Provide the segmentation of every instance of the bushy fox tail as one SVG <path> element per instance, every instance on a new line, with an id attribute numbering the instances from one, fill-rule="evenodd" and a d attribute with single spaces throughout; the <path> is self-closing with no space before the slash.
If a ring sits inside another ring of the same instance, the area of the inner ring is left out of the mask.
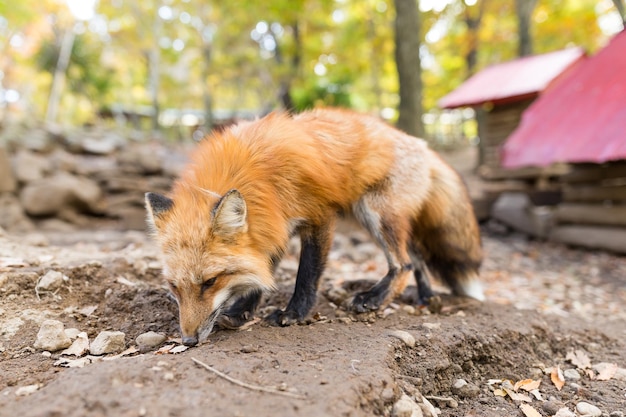
<path id="1" fill-rule="evenodd" d="M 479 227 L 467 191 L 458 174 L 446 166 L 442 166 L 440 170 L 434 170 L 431 190 L 420 211 L 413 228 L 413 244 L 420 253 L 431 274 L 451 289 L 454 294 L 472 297 L 481 301 L 485 299 L 478 273 L 483 258 Z"/>

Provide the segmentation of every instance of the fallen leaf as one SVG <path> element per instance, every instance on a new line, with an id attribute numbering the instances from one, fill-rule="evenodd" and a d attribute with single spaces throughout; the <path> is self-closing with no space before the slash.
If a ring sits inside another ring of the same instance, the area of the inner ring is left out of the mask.
<path id="1" fill-rule="evenodd" d="M 551 380 L 557 389 L 558 390 L 560 391 L 563 387 L 565 383 L 564 376 L 559 366 L 552 368 L 551 376 Z"/>
<path id="2" fill-rule="evenodd" d="M 82 315 L 88 317 L 92 315 L 97 308 L 99 306 L 95 305 L 91 305 L 93 306 L 87 306 L 80 309 L 77 311 Z"/>
<path id="3" fill-rule="evenodd" d="M 587 354 L 582 350 L 569 351 L 566 356 L 566 360 L 570 362 L 578 368 L 581 369 L 586 369 L 591 368 L 591 363 L 589 358 Z"/>
<path id="4" fill-rule="evenodd" d="M 613 363 L 601 363 L 593 366 L 598 372 L 598 376 L 597 374 L 596 380 L 603 381 L 610 380 L 615 374 L 618 368 L 617 364 Z"/>
<path id="5" fill-rule="evenodd" d="M 507 392 L 504 390 L 500 388 L 497 389 L 493 391 L 494 395 L 502 397 L 506 397 L 507 396 Z"/>
<path id="6" fill-rule="evenodd" d="M 168 353 L 173 354 L 181 353 L 187 350 L 188 348 L 189 347 L 184 345 L 180 345 L 170 349 Z"/>
<path id="7" fill-rule="evenodd" d="M 536 399 L 540 401 L 544 401 L 544 400 L 539 390 L 537 389 L 535 389 L 530 391 L 530 394 L 534 396 L 535 398 Z"/>
<path id="8" fill-rule="evenodd" d="M 503 388 L 503 389 L 509 396 L 512 400 L 517 401 L 528 402 L 532 402 L 532 399 L 528 396 L 524 394 L 520 394 L 515 392 L 514 390 L 507 388 Z"/>
<path id="9" fill-rule="evenodd" d="M 176 346 L 173 344 L 168 344 L 170 345 L 165 345 L 160 348 L 156 351 L 155 350 L 154 354 L 163 354 L 170 353 L 168 352 Z"/>
<path id="10" fill-rule="evenodd" d="M 66 358 L 62 358 L 56 361 L 53 365 L 56 366 L 70 368 L 81 368 L 88 364 L 92 362 L 91 358 L 87 357 L 82 357 L 84 358 L 72 359 Z"/>
<path id="11" fill-rule="evenodd" d="M 527 404 L 520 404 L 520 408 L 526 417 L 542 417 L 540 413 L 533 407 Z"/>
<path id="12" fill-rule="evenodd" d="M 538 389 L 541 383 L 541 381 L 539 380 L 527 379 L 519 381 L 514 385 L 514 389 L 516 392 L 520 389 L 524 390 L 528 392 Z"/>
<path id="13" fill-rule="evenodd" d="M 30 265 L 22 259 L 18 258 L 4 257 L 0 257 L 0 267 L 4 268 L 5 267 L 26 267 Z"/>

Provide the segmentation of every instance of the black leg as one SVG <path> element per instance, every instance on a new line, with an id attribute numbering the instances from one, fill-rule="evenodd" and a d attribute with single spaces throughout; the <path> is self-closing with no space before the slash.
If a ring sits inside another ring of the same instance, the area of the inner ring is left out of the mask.
<path id="1" fill-rule="evenodd" d="M 278 309 L 265 318 L 271 324 L 282 326 L 287 326 L 295 323 L 303 319 L 309 312 L 315 303 L 319 279 L 323 272 L 330 244 L 332 223 L 323 226 L 309 227 L 304 228 L 301 232 L 301 249 L 299 267 L 297 274 L 294 292 L 285 310 Z"/>
<path id="2" fill-rule="evenodd" d="M 254 291 L 236 300 L 222 315 L 218 320 L 219 327 L 226 329 L 235 329 L 240 327 L 254 317 L 254 313 L 260 301 L 262 295 L 262 291 Z"/>
<path id="3" fill-rule="evenodd" d="M 397 270 L 392 267 L 384 277 L 373 286 L 370 290 L 356 294 L 353 299 L 351 307 L 352 311 L 359 313 L 361 313 L 378 310 L 387 298 L 389 296 L 390 286 L 397 275 Z"/>
<path id="4" fill-rule="evenodd" d="M 431 288 L 428 277 L 420 265 L 420 267 L 415 268 L 414 273 L 417 289 L 417 298 L 416 303 L 419 305 L 428 305 L 430 300 L 434 294 Z"/>

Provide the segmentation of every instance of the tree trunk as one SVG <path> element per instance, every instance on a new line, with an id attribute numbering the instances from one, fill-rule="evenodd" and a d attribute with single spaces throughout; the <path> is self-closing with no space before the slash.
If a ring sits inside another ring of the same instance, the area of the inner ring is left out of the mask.
<path id="1" fill-rule="evenodd" d="M 148 83 L 148 92 L 151 99 L 153 112 L 152 117 L 152 129 L 154 134 L 159 131 L 159 122 L 160 108 L 158 95 L 160 84 L 160 47 L 158 43 L 162 32 L 162 21 L 158 14 L 154 16 L 153 27 L 153 37 L 154 41 L 151 48 L 148 53 L 148 74 L 149 78 Z"/>
<path id="2" fill-rule="evenodd" d="M 399 96 L 400 94 L 398 128 L 409 134 L 420 137 L 424 136 L 424 129 L 422 121 L 422 89 L 420 51 L 420 22 L 416 0 L 394 0 L 396 10 L 395 27 L 395 58 L 399 81 Z"/>
<path id="3" fill-rule="evenodd" d="M 533 52 L 532 38 L 530 32 L 531 21 L 532 13 L 538 0 L 515 0 L 516 12 L 518 20 L 518 55 L 519 57 L 531 55 Z"/>
<path id="4" fill-rule="evenodd" d="M 465 57 L 466 63 L 466 70 L 467 78 L 474 74 L 477 65 L 478 43 L 478 33 L 484 12 L 486 0 L 479 0 L 477 6 L 478 9 L 477 16 L 472 16 L 471 6 L 465 6 L 465 17 L 464 17 L 468 32 L 468 50 Z"/>
<path id="5" fill-rule="evenodd" d="M 64 33 L 57 63 L 54 74 L 45 118 L 46 122 L 56 122 L 59 105 L 66 77 L 66 73 L 70 60 L 75 38 L 75 33 L 71 27 Z"/>
<path id="6" fill-rule="evenodd" d="M 626 8 L 624 4 L 623 0 L 613 0 L 613 4 L 614 4 L 622 19 L 622 24 L 624 30 L 626 27 Z"/>
<path id="7" fill-rule="evenodd" d="M 204 126 L 207 134 L 213 129 L 214 124 L 212 102 L 212 95 L 208 86 L 207 83 L 210 73 L 210 66 L 212 54 L 212 44 L 204 40 L 202 51 L 203 56 L 202 69 L 203 93 L 204 115 L 205 115 Z"/>

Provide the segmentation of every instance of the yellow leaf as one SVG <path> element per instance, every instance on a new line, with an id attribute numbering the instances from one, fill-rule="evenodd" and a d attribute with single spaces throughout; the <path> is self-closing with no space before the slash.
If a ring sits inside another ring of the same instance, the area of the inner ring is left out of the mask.
<path id="1" fill-rule="evenodd" d="M 504 391 L 508 394 L 511 399 L 515 401 L 532 402 L 532 399 L 528 396 L 524 394 L 520 394 L 515 392 L 512 390 L 507 388 L 503 388 Z"/>
<path id="2" fill-rule="evenodd" d="M 505 391 L 502 389 L 497 389 L 495 390 L 494 391 L 494 395 L 502 397 L 506 397 L 507 395 L 506 391 Z"/>
<path id="3" fill-rule="evenodd" d="M 558 390 L 560 391 L 563 387 L 565 383 L 564 376 L 559 366 L 552 368 L 551 376 L 551 380 L 557 389 Z"/>
<path id="4" fill-rule="evenodd" d="M 539 380 L 526 379 L 517 382 L 514 387 L 514 389 L 516 392 L 520 389 L 522 389 L 528 392 L 529 392 L 536 389 L 540 387 L 541 381 Z"/>
<path id="5" fill-rule="evenodd" d="M 527 404 L 520 404 L 520 408 L 526 417 L 541 417 L 541 415 L 536 409 L 531 406 Z"/>

